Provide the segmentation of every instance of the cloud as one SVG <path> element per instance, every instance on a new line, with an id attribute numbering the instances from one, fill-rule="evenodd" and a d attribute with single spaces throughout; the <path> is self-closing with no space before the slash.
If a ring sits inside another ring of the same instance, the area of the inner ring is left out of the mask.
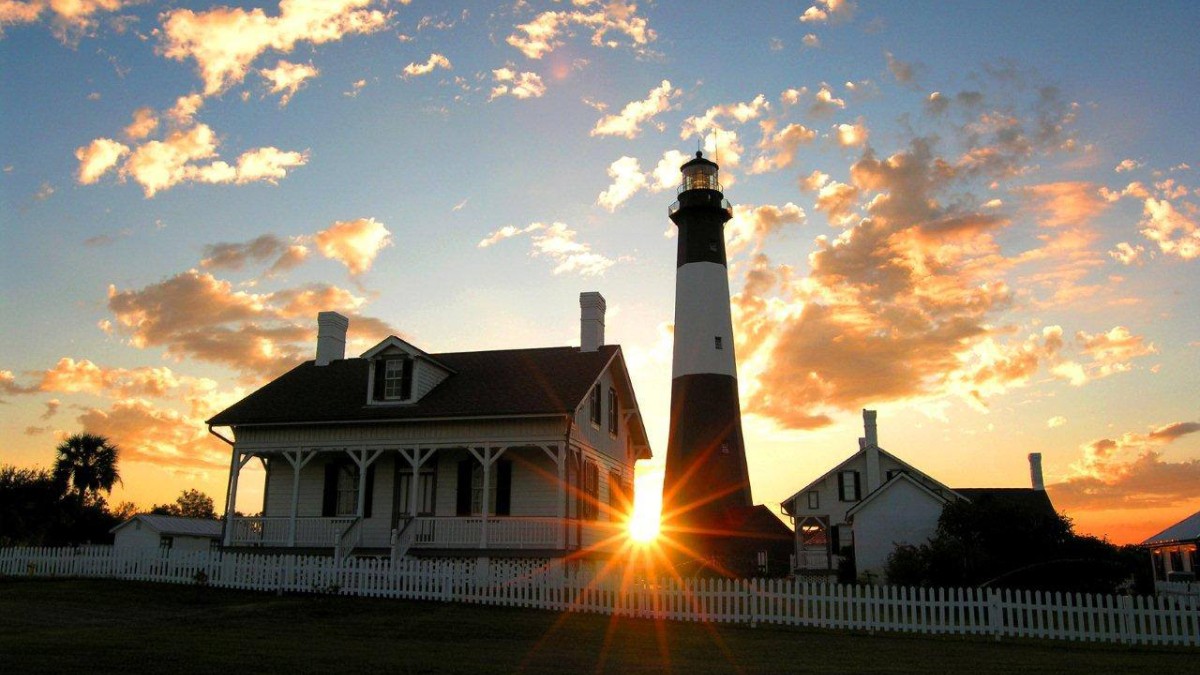
<path id="1" fill-rule="evenodd" d="M 529 235 L 531 242 L 530 255 L 534 257 L 548 257 L 556 263 L 552 274 L 577 273 L 582 276 L 594 276 L 601 275 L 617 262 L 592 251 L 590 245 L 575 241 L 578 233 L 560 221 L 549 224 L 535 222 L 524 228 L 506 226 L 490 234 L 478 243 L 478 247 L 486 248 L 504 240 L 523 235 Z"/>
<path id="2" fill-rule="evenodd" d="M 1176 462 L 1165 460 L 1161 448 L 1200 430 L 1199 422 L 1177 422 L 1153 429 L 1147 433 L 1127 432 L 1118 437 L 1098 439 L 1081 446 L 1081 459 L 1072 465 L 1070 474 L 1060 482 L 1046 485 L 1058 508 L 1084 510 L 1121 508 L 1130 509 L 1171 507 L 1195 498 L 1195 486 L 1200 483 L 1200 460 L 1194 459 Z"/>
<path id="3" fill-rule="evenodd" d="M 61 405 L 61 401 L 57 399 L 50 399 L 45 402 L 46 410 L 42 415 L 40 419 L 50 419 L 56 415 Z"/>
<path id="4" fill-rule="evenodd" d="M 1145 163 L 1128 158 L 1121 161 L 1114 169 L 1115 172 L 1120 173 L 1132 171 L 1143 167 Z"/>
<path id="5" fill-rule="evenodd" d="M 899 84 L 913 84 L 915 76 L 913 65 L 902 61 L 898 59 L 890 52 L 886 52 L 885 55 L 888 69 Z"/>
<path id="6" fill-rule="evenodd" d="M 1142 219 L 1139 225 L 1141 233 L 1148 239 L 1158 245 L 1159 249 L 1164 255 L 1178 258 L 1182 260 L 1192 260 L 1200 257 L 1200 229 L 1195 218 L 1189 217 L 1175 208 L 1173 204 L 1166 199 L 1157 199 L 1152 197 L 1145 200 Z"/>
<path id="7" fill-rule="evenodd" d="M 623 156 L 611 164 L 608 169 L 608 175 L 614 180 L 610 187 L 598 195 L 597 204 L 611 212 L 627 200 L 638 191 L 647 185 L 646 176 L 641 172 L 639 163 L 637 159 L 629 156 Z"/>
<path id="8" fill-rule="evenodd" d="M 317 249 L 325 256 L 343 263 L 349 270 L 351 274 L 356 276 L 368 271 L 380 250 L 392 244 L 391 233 L 383 224 L 371 218 L 360 218 L 352 221 L 339 221 L 329 228 L 315 234 L 314 239 Z"/>
<path id="9" fill-rule="evenodd" d="M 218 94 L 243 81 L 253 61 L 268 50 L 288 54 L 300 41 L 316 45 L 341 40 L 345 35 L 372 33 L 386 27 L 388 15 L 378 9 L 368 9 L 376 0 L 280 0 L 278 16 L 268 16 L 261 8 L 247 9 L 222 6 L 199 12 L 188 9 L 174 9 L 162 15 L 162 27 L 159 33 L 161 53 L 168 58 L 180 61 L 194 60 L 204 83 L 204 96 Z"/>
<path id="10" fill-rule="evenodd" d="M 836 111 L 844 109 L 846 105 L 844 100 L 835 96 L 828 84 L 822 83 L 820 87 L 814 96 L 814 100 L 809 109 L 810 114 L 820 117 L 828 115 Z"/>
<path id="11" fill-rule="evenodd" d="M 670 150 L 665 152 L 650 174 L 648 186 L 652 192 L 659 192 L 670 189 L 674 189 L 681 184 L 682 176 L 680 169 L 684 163 L 690 160 L 689 156 L 677 150 Z"/>
<path id="12" fill-rule="evenodd" d="M 93 140 L 89 145 L 77 148 L 74 155 L 80 163 L 77 178 L 80 183 L 86 185 L 94 183 L 117 164 L 122 158 L 130 152 L 129 147 L 115 140 L 102 138 Z"/>
<path id="13" fill-rule="evenodd" d="M 764 120 L 760 125 L 762 132 L 762 138 L 758 146 L 761 155 L 756 158 L 749 169 L 749 173 L 754 174 L 783 169 L 789 167 L 793 162 L 800 145 L 809 143 L 816 137 L 816 132 L 800 124 L 789 124 L 780 131 L 775 132 L 775 120 Z"/>
<path id="14" fill-rule="evenodd" d="M 805 10 L 799 19 L 803 23 L 823 23 L 829 21 L 841 22 L 852 18 L 857 8 L 854 0 L 817 0 L 814 4 Z"/>
<path id="15" fill-rule="evenodd" d="M 507 43 L 521 51 L 529 59 L 539 59 L 563 45 L 563 35 L 568 33 L 571 27 L 576 25 L 592 29 L 591 44 L 598 47 L 618 48 L 622 43 L 610 36 L 611 32 L 623 35 L 637 48 L 643 47 L 657 38 L 645 19 L 636 15 L 636 6 L 622 0 L 611 0 L 594 11 L 579 9 L 572 11 L 548 11 L 540 13 L 530 22 L 516 26 L 516 31 L 506 39 Z M 593 2 L 575 2 L 576 6 L 582 8 L 593 6 Z"/>
<path id="16" fill-rule="evenodd" d="M 17 25 L 37 22 L 43 13 L 48 11 L 51 17 L 54 35 L 64 42 L 74 42 L 81 36 L 91 32 L 97 25 L 96 15 L 105 12 L 116 12 L 129 5 L 137 4 L 142 0 L 32 0 L 25 2 L 14 0 L 0 0 L 0 37 L 4 25 Z"/>
<path id="17" fill-rule="evenodd" d="M 1066 418 L 1062 416 L 1055 416 L 1047 419 L 1047 427 L 1052 429 L 1057 428 L 1064 426 L 1067 422 Z"/>
<path id="18" fill-rule="evenodd" d="M 755 206 L 741 204 L 734 206 L 732 219 L 725 226 L 726 247 L 728 256 L 731 260 L 749 246 L 756 253 L 766 237 L 781 230 L 787 225 L 798 225 L 806 221 L 806 214 L 802 208 L 788 201 L 784 206 L 768 205 Z"/>
<path id="19" fill-rule="evenodd" d="M 195 416 L 159 406 L 140 397 L 115 401 L 108 409 L 90 408 L 77 418 L 85 433 L 99 434 L 113 441 L 120 449 L 121 462 L 143 462 L 177 468 L 185 467 L 218 471 L 228 467 L 228 447 L 207 432 L 202 416 Z"/>
<path id="20" fill-rule="evenodd" d="M 271 234 L 264 234 L 250 241 L 242 243 L 219 243 L 205 246 L 200 266 L 206 269 L 219 269 L 240 270 L 249 261 L 260 263 L 274 259 L 268 271 L 268 276 L 294 268 L 300 264 L 307 258 L 309 251 L 304 245 L 292 240 L 285 240 Z"/>
<path id="21" fill-rule="evenodd" d="M 274 94 L 281 94 L 279 105 L 285 107 L 306 81 L 319 75 L 319 70 L 310 64 L 303 64 L 293 63 L 280 59 L 274 69 L 259 69 L 259 73 L 269 85 L 269 91 Z"/>
<path id="22" fill-rule="evenodd" d="M 476 245 L 480 248 L 487 248 L 499 242 L 522 234 L 526 234 L 543 228 L 544 226 L 540 223 L 535 223 L 523 228 L 519 228 L 509 225 L 501 228 L 491 233 L 483 239 Z"/>
<path id="23" fill-rule="evenodd" d="M 158 118 L 153 109 L 148 107 L 142 107 L 134 111 L 133 116 L 133 120 L 130 125 L 125 128 L 124 133 L 126 137 L 132 140 L 140 140 L 146 138 L 157 129 L 159 122 Z"/>
<path id="24" fill-rule="evenodd" d="M 814 34 L 810 33 L 803 36 L 802 41 L 804 47 L 812 49 L 819 48 L 821 44 L 820 38 Z"/>
<path id="25" fill-rule="evenodd" d="M 619 136 L 631 139 L 641 135 L 641 124 L 652 120 L 656 115 L 671 109 L 671 98 L 676 98 L 682 93 L 677 89 L 673 89 L 668 80 L 663 80 L 660 85 L 649 92 L 646 99 L 630 102 L 623 107 L 620 113 L 608 115 L 599 120 L 590 132 L 590 136 Z M 657 125 L 660 130 L 663 126 Z"/>
<path id="26" fill-rule="evenodd" d="M 1114 249 L 1109 251 L 1108 254 L 1111 258 L 1124 265 L 1139 265 L 1142 263 L 1146 253 L 1145 247 L 1138 245 L 1134 246 L 1126 242 L 1119 242 Z"/>
<path id="27" fill-rule="evenodd" d="M 179 360 L 190 359 L 226 365 L 241 373 L 257 376 L 274 376 L 298 363 L 311 353 L 314 324 L 312 318 L 318 311 L 335 309 L 351 317 L 350 335 L 373 336 L 376 341 L 386 334 L 399 334 L 384 322 L 356 313 L 367 301 L 346 290 L 326 284 L 314 284 L 272 292 L 256 293 L 235 290 L 230 282 L 197 270 L 190 270 L 139 289 L 121 290 L 110 284 L 107 306 L 114 317 L 107 330 L 127 337 L 130 345 L 140 349 L 163 347 L 167 357 Z"/>
<path id="28" fill-rule="evenodd" d="M 410 63 L 404 67 L 403 72 L 406 77 L 412 77 L 426 75 L 438 68 L 450 70 L 452 67 L 451 62 L 443 55 L 436 53 L 432 53 L 424 64 Z"/>
<path id="29" fill-rule="evenodd" d="M 488 99 L 490 101 L 502 96 L 508 95 L 519 99 L 538 98 L 545 94 L 546 88 L 540 76 L 532 72 L 518 72 L 508 67 L 492 70 L 494 80 L 497 84 L 492 89 Z"/>
<path id="30" fill-rule="evenodd" d="M 846 147 L 861 147 L 866 145 L 869 137 L 869 131 L 863 122 L 861 117 L 853 124 L 841 124 L 835 125 L 834 130 L 839 145 Z"/>
<path id="31" fill-rule="evenodd" d="M 1075 336 L 1081 355 L 1090 358 L 1090 362 L 1086 366 L 1070 362 L 1064 363 L 1055 373 L 1067 379 L 1077 386 L 1089 381 L 1132 370 L 1131 360 L 1158 353 L 1153 343 L 1146 343 L 1143 336 L 1132 335 L 1125 326 L 1116 326 L 1105 333 L 1090 334 L 1084 331 L 1078 331 Z"/>
<path id="32" fill-rule="evenodd" d="M 35 393 L 40 391 L 39 387 L 28 385 L 21 385 L 16 382 L 14 372 L 7 370 L 0 370 L 0 393 L 7 395 L 19 395 Z"/>
<path id="33" fill-rule="evenodd" d="M 741 124 L 758 117 L 770 109 L 770 105 L 764 96 L 760 94 L 750 101 L 719 105 L 711 107 L 702 116 L 693 116 L 686 118 L 681 128 L 680 138 L 685 140 L 706 134 L 713 129 L 723 129 L 720 120 L 725 119 Z"/>

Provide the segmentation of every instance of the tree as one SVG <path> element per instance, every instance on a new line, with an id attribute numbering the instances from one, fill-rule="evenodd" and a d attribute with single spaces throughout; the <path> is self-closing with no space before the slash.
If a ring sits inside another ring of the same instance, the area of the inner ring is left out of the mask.
<path id="1" fill-rule="evenodd" d="M 163 505 L 156 505 L 152 508 L 151 513 L 163 515 L 167 515 L 196 518 L 217 519 L 213 498 L 195 489 L 187 489 L 177 498 L 175 503 Z"/>
<path id="2" fill-rule="evenodd" d="M 970 501 L 958 501 L 947 505 L 942 512 L 935 536 L 924 545 L 899 545 L 889 557 L 885 573 L 890 584 L 944 587 L 985 586 L 1111 593 L 1139 570 L 1138 556 L 1096 538 L 1075 535 L 1070 520 L 1050 509 L 1025 500 L 982 495 Z"/>
<path id="3" fill-rule="evenodd" d="M 79 433 L 69 437 L 57 446 L 54 473 L 55 479 L 83 502 L 100 500 L 100 492 L 110 493 L 113 485 L 121 481 L 117 465 L 120 450 L 105 437 L 89 433 Z"/>

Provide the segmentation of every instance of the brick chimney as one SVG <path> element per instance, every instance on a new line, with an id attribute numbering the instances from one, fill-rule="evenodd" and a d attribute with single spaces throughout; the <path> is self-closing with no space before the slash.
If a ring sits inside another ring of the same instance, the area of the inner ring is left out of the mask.
<path id="1" fill-rule="evenodd" d="M 325 366 L 335 360 L 345 359 L 345 351 L 347 331 L 349 322 L 347 318 L 335 312 L 327 311 L 318 313 L 318 332 L 315 362 L 315 366 Z"/>
<path id="2" fill-rule="evenodd" d="M 1042 457 L 1041 453 L 1029 453 L 1028 458 L 1030 467 L 1031 481 L 1031 486 L 1033 490 L 1044 491 L 1045 489 L 1042 470 Z"/>
<path id="3" fill-rule="evenodd" d="M 581 343 L 580 348 L 581 352 L 594 352 L 604 345 L 604 326 L 606 303 L 602 295 L 598 292 L 582 292 L 580 296 Z"/>
<path id="4" fill-rule="evenodd" d="M 863 409 L 863 415 L 865 436 L 861 441 L 865 455 L 866 473 L 866 495 L 878 488 L 881 484 L 881 477 L 876 419 L 876 411 Z"/>

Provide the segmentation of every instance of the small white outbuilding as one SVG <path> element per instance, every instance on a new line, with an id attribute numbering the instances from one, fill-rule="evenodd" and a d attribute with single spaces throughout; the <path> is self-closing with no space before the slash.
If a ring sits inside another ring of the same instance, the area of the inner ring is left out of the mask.
<path id="1" fill-rule="evenodd" d="M 114 534 L 114 546 L 118 549 L 169 549 L 188 552 L 208 551 L 219 543 L 222 533 L 222 522 L 217 520 L 150 514 L 139 514 L 113 528 L 110 532 Z"/>

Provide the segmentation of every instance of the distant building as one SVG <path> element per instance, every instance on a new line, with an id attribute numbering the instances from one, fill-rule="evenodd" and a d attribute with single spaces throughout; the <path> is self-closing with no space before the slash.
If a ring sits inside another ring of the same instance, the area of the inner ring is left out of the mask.
<path id="1" fill-rule="evenodd" d="M 222 523 L 218 520 L 151 514 L 139 514 L 109 530 L 114 536 L 114 547 L 120 550 L 139 549 L 169 549 L 173 551 L 196 552 L 207 551 L 219 544 L 222 533 Z"/>
<path id="2" fill-rule="evenodd" d="M 1042 481 L 1040 452 L 1029 455 L 1032 484 L 1029 488 L 951 488 L 878 446 L 876 411 L 863 410 L 865 436 L 859 440 L 859 450 L 782 502 L 783 511 L 793 518 L 795 527 L 794 574 L 823 578 L 836 574 L 843 550 L 853 547 L 858 577 L 882 582 L 888 557 L 898 544 L 919 545 L 934 536 L 943 507 L 949 502 L 958 500 L 1020 503 L 1026 513 L 1055 512 Z"/>
<path id="3" fill-rule="evenodd" d="M 1152 557 L 1155 581 L 1175 581 L 1194 582 L 1200 569 L 1200 558 L 1197 553 L 1200 546 L 1200 512 L 1197 512 L 1142 542 L 1141 546 L 1149 551 Z"/>
<path id="4" fill-rule="evenodd" d="M 598 292 L 580 295 L 581 346 L 431 354 L 392 335 L 356 358 L 344 358 L 348 319 L 333 312 L 321 312 L 315 360 L 301 364 L 207 421 L 210 427 L 232 427 L 231 477 L 226 512 L 234 515 L 240 469 L 253 458 L 267 468 L 262 516 L 228 516 L 224 545 L 346 554 L 354 550 L 400 555 L 557 557 L 614 550 L 623 539 L 627 511 L 633 496 L 634 462 L 652 455 L 621 347 L 604 344 L 605 301 Z"/>

